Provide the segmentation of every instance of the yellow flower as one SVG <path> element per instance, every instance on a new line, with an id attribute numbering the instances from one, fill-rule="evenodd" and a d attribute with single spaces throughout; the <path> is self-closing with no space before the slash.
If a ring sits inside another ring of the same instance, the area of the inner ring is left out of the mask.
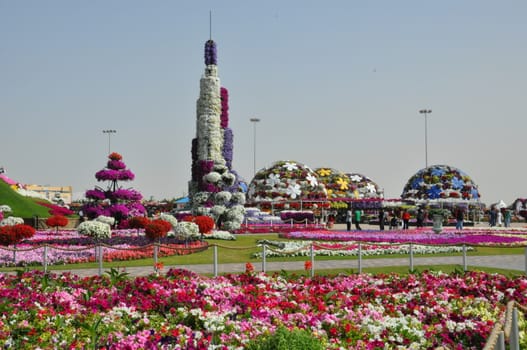
<path id="1" fill-rule="evenodd" d="M 322 168 L 317 171 L 319 175 L 323 177 L 328 176 L 331 174 L 331 170 L 329 169 Z"/>
<path id="2" fill-rule="evenodd" d="M 336 183 L 340 186 L 340 190 L 347 190 L 348 188 L 348 182 L 342 179 L 343 178 L 338 178 L 336 181 Z"/>
<path id="3" fill-rule="evenodd" d="M 329 189 L 327 189 L 327 196 L 330 197 L 332 196 L 333 190 Z"/>

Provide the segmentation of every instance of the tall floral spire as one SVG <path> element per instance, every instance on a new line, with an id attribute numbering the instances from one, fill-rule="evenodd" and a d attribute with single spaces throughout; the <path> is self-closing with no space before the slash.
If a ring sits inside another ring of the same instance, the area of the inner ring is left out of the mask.
<path id="1" fill-rule="evenodd" d="M 233 230 L 238 228 L 243 220 L 245 196 L 239 189 L 237 173 L 232 170 L 233 138 L 232 130 L 228 126 L 228 91 L 220 85 L 217 63 L 217 47 L 213 39 L 208 39 L 204 46 L 204 56 L 205 70 L 200 82 L 200 92 L 197 105 L 196 137 L 192 142 L 192 176 L 189 186 L 189 195 L 194 215 L 208 215 L 214 218 L 218 226 L 226 230 Z"/>

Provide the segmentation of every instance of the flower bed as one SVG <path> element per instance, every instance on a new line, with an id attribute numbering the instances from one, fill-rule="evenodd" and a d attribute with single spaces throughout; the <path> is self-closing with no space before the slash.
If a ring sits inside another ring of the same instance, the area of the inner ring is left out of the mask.
<path id="1" fill-rule="evenodd" d="M 282 232 L 279 237 L 294 239 L 315 240 L 326 241 L 351 241 L 374 242 L 407 243 L 414 243 L 430 245 L 460 245 L 509 246 L 527 246 L 527 229 L 521 229 L 498 230 L 494 229 L 466 229 L 462 231 L 458 231 L 453 229 L 444 229 L 442 234 L 436 234 L 426 229 L 422 230 L 398 230 L 376 231 L 365 230 L 359 231 L 339 231 L 317 230 Z"/>
<path id="2" fill-rule="evenodd" d="M 75 231 L 38 231 L 32 238 L 24 241 L 16 246 L 17 250 L 14 261 L 12 247 L 0 249 L 0 266 L 21 266 L 42 265 L 44 261 L 44 245 L 48 245 L 46 260 L 48 265 L 55 265 L 73 263 L 95 262 L 95 241 L 91 238 L 80 234 Z M 112 230 L 112 237 L 99 241 L 104 247 L 103 260 L 107 262 L 114 261 L 122 261 L 148 258 L 153 256 L 153 247 L 152 242 L 137 230 Z M 171 238 L 160 239 L 161 244 L 158 256 L 183 255 L 192 253 L 207 249 L 209 243 L 196 240 L 182 241 Z"/>
<path id="3" fill-rule="evenodd" d="M 267 257 L 307 256 L 311 255 L 311 244 L 314 248 L 313 252 L 315 256 L 359 256 L 359 244 L 352 242 L 326 243 L 321 243 L 309 241 L 291 241 L 287 242 L 279 241 L 261 241 L 260 244 L 265 244 L 270 247 L 266 252 Z M 402 254 L 410 254 L 410 244 L 390 244 L 362 244 L 360 248 L 360 252 L 362 256 L 372 256 Z M 463 251 L 463 246 L 457 246 L 421 245 L 417 244 L 411 247 L 413 254 L 426 254 L 457 253 Z M 263 254 L 262 252 L 253 253 L 252 257 L 257 258 L 262 258 Z M 471 247 L 468 247 L 466 251 L 475 250 Z"/>
<path id="4" fill-rule="evenodd" d="M 118 275 L 82 278 L 71 275 L 46 275 L 36 272 L 0 276 L 0 346 L 4 348 L 31 349 L 37 345 L 42 349 L 66 348 L 73 349 L 97 348 L 114 349 L 240 349 L 250 340 L 273 334 L 278 327 L 305 329 L 327 349 L 354 348 L 359 349 L 432 349 L 441 346 L 451 349 L 481 349 L 495 324 L 503 318 L 506 303 L 512 299 L 524 305 L 527 301 L 527 277 L 509 279 L 501 275 L 472 272 L 462 275 L 451 275 L 427 272 L 417 275 L 399 276 L 394 274 L 374 276 L 366 274 L 344 276 L 287 278 L 277 275 L 253 274 L 231 275 L 209 278 L 181 270 L 169 270 L 166 277 L 153 275 L 132 279 L 120 279 Z M 525 323 L 520 313 L 522 339 L 521 349 L 525 347 Z"/>

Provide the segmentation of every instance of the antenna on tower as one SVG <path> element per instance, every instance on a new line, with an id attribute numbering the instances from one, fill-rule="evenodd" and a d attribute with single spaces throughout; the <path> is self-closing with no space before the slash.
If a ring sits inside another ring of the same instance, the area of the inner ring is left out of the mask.
<path id="1" fill-rule="evenodd" d="M 212 39 L 212 10 L 210 10 L 209 13 L 209 37 L 211 41 Z"/>

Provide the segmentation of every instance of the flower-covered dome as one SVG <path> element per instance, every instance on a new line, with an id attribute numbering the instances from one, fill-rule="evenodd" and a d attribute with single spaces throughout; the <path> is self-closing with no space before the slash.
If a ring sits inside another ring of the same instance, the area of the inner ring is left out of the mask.
<path id="1" fill-rule="evenodd" d="M 325 167 L 314 169 L 317 175 L 320 182 L 323 183 L 327 191 L 327 195 L 329 199 L 348 198 L 355 198 L 354 193 L 353 194 L 354 189 L 352 185 L 349 177 L 344 173 L 332 168 Z"/>
<path id="2" fill-rule="evenodd" d="M 327 193 L 324 185 L 319 182 L 317 175 L 314 171 L 304 164 L 294 161 L 277 161 L 271 167 L 265 168 L 256 173 L 249 186 L 247 197 L 249 202 L 282 201 L 314 201 L 327 200 Z"/>
<path id="3" fill-rule="evenodd" d="M 350 189 L 353 193 L 353 198 L 365 199 L 368 198 L 382 198 L 383 196 L 382 189 L 373 181 L 368 177 L 364 175 L 357 173 L 351 173 L 347 175 L 350 180 Z"/>
<path id="4" fill-rule="evenodd" d="M 420 170 L 408 180 L 404 188 L 401 196 L 403 199 L 426 200 L 453 199 L 478 200 L 480 196 L 477 185 L 473 181 L 467 174 L 457 168 L 445 165 L 434 165 Z"/>

